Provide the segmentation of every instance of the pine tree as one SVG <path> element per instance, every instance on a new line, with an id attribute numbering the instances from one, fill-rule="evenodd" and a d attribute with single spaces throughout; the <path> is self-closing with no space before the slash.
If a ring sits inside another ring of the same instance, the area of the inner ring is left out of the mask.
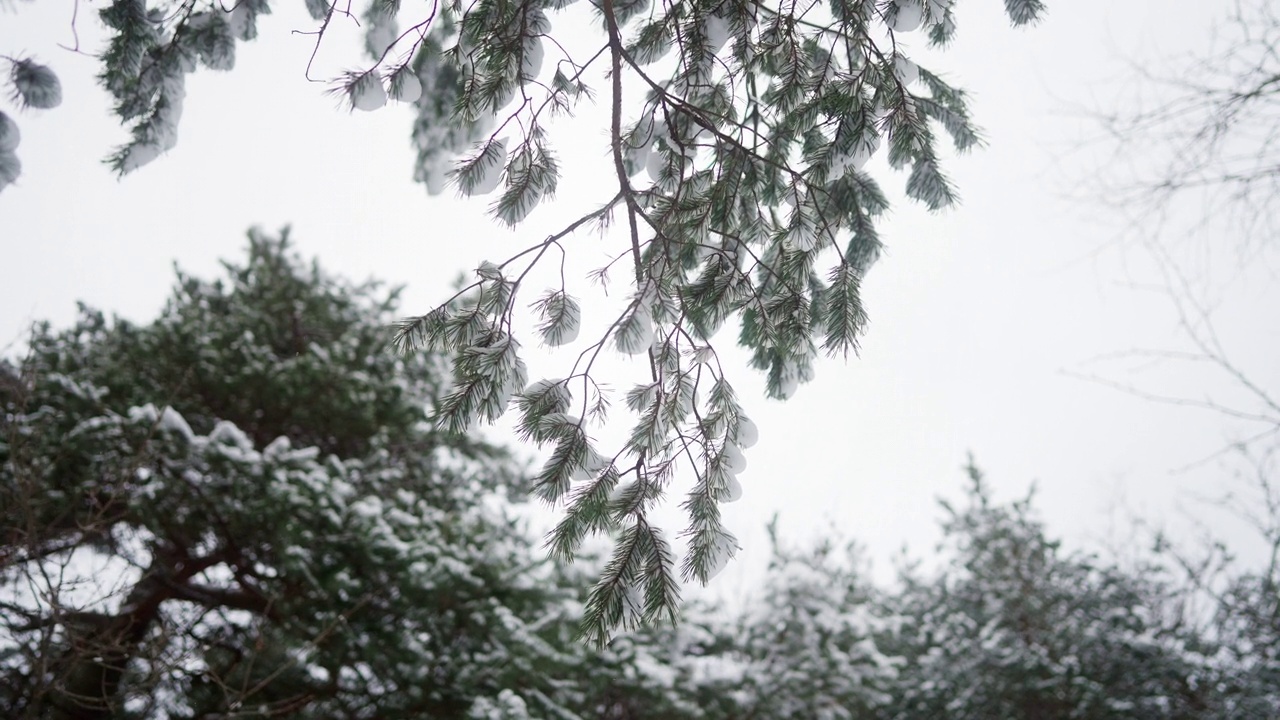
<path id="1" fill-rule="evenodd" d="M 398 355 L 386 334 L 396 297 L 372 284 L 351 285 L 302 262 L 281 238 L 252 233 L 247 263 L 226 265 L 226 278 L 211 283 L 183 275 L 160 319 L 140 326 L 86 309 L 72 329 L 35 328 L 25 360 L 0 363 L 0 713 L 15 718 L 291 717 L 488 718 L 492 708 L 524 709 L 501 717 L 601 717 L 599 685 L 634 670 L 634 660 L 589 652 L 576 639 L 586 581 L 540 557 L 508 497 L 527 489 L 511 458 L 497 447 L 431 428 L 428 409 L 441 398 L 446 363 L 434 354 Z"/>
<path id="2" fill-rule="evenodd" d="M 659 648 L 681 648 L 679 691 L 697 702 L 703 718 L 811 718 L 929 720 L 940 717 L 979 720 L 1064 720 L 1080 718 L 1264 719 L 1280 713 L 1280 682 L 1276 674 L 1275 598 L 1267 569 L 1230 576 L 1210 618 L 1187 616 L 1183 595 L 1203 589 L 1171 575 L 1154 554 L 1122 567 L 1113 560 L 1063 549 L 1036 517 L 1031 497 L 1001 504 L 973 466 L 963 504 L 945 504 L 944 541 L 926 570 L 908 563 L 895 583 L 877 587 L 868 581 L 858 549 L 829 535 L 805 550 L 786 547 L 773 532 L 774 552 L 768 573 L 736 618 L 717 613 L 649 643 Z"/>
<path id="3" fill-rule="evenodd" d="M 576 220 L 502 261 L 479 261 L 474 282 L 428 313 L 402 321 L 396 336 L 402 348 L 446 352 L 453 360 L 454 388 L 439 405 L 438 426 L 456 432 L 503 415 L 514 402 L 522 438 L 550 449 L 550 459 L 535 481 L 534 494 L 564 514 L 548 545 L 558 558 L 574 557 L 584 539 L 603 532 L 614 538 L 614 551 L 588 601 L 587 637 L 602 643 L 616 627 L 676 618 L 680 582 L 707 582 L 737 551 L 737 541 L 721 521 L 719 506 L 741 494 L 737 478 L 756 432 L 727 377 L 713 337 L 726 324 L 741 323 L 739 337 L 774 398 L 787 398 L 812 377 L 817 353 L 855 353 L 867 320 L 860 285 L 882 249 L 875 225 L 890 203 L 867 163 L 878 154 L 905 177 L 905 195 L 934 211 L 955 204 L 958 193 L 941 168 L 939 132 L 961 153 L 981 144 L 963 92 L 912 59 L 912 42 L 942 48 L 957 34 L 955 0 L 837 0 L 769 5 L 738 0 L 593 0 L 582 8 L 567 0 L 481 0 L 403 9 L 397 0 L 374 0 L 360 12 L 369 64 L 335 79 L 332 89 L 355 110 L 372 111 L 394 99 L 414 106 L 415 177 L 434 195 L 451 183 L 462 195 L 498 194 L 489 211 L 502 225 L 517 226 L 556 191 L 562 167 L 548 131 L 554 119 L 599 94 L 609 111 L 606 153 L 614 186 L 570 209 Z M 238 44 L 256 38 L 258 17 L 270 11 L 268 0 L 240 0 L 229 10 L 211 1 L 113 0 L 98 14 L 110 32 L 100 78 L 132 136 L 108 161 L 119 173 L 130 173 L 176 145 L 187 76 L 199 68 L 231 70 Z M 576 235 L 591 226 L 610 232 L 613 259 L 594 276 L 603 283 L 615 265 L 625 266 L 626 306 L 602 331 L 580 339 L 583 289 L 564 280 L 548 289 L 533 286 L 533 269 L 572 249 Z M 591 437 L 609 415 L 611 382 L 599 376 L 595 361 L 605 351 L 641 357 L 649 377 L 623 393 L 634 424 L 621 447 L 598 447 Z M 578 361 L 556 378 L 528 378 L 522 348 L 533 341 L 581 349 Z M 319 44 L 333 25 L 355 18 L 349 5 L 308 0 Z M 680 493 L 688 522 L 675 539 L 651 519 L 654 506 Z M 591 39 L 558 37 L 550 18 L 585 12 L 597 30 Z M 1045 12 L 1042 0 L 1004 0 L 1012 24 L 1030 24 Z M 537 327 L 527 327 L 517 309 L 532 304 Z"/>
<path id="4" fill-rule="evenodd" d="M 746 611 L 740 643 L 748 661 L 744 674 L 745 716 L 780 718 L 802 716 L 834 720 L 876 717 L 892 698 L 902 659 L 883 654 L 877 643 L 878 638 L 898 628 L 895 612 L 885 610 L 884 591 L 874 587 L 864 573 L 857 546 L 840 547 L 829 537 L 804 550 L 786 547 L 778 536 L 776 519 L 769 529 L 774 553 L 760 593 Z"/>
<path id="5" fill-rule="evenodd" d="M 906 719 L 941 717 L 981 720 L 1000 718 L 1202 718 L 1214 691 L 1214 673 L 1202 637 L 1181 627 L 1180 618 L 1170 611 L 1173 590 L 1152 564 L 1128 571 L 1094 557 L 1064 551 L 1035 517 L 1029 497 L 1007 505 L 996 504 L 979 471 L 969 465 L 968 507 L 947 507 L 941 558 L 945 569 L 930 578 L 908 570 L 902 580 L 903 592 L 887 604 L 900 618 L 900 631 L 882 641 L 885 652 L 903 658 L 891 718 Z"/>

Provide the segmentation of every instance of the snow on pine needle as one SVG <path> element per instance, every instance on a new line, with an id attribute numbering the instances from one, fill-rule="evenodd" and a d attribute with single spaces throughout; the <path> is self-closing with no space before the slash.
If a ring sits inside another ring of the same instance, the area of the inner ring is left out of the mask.
<path id="1" fill-rule="evenodd" d="M 16 182 L 17 178 L 21 175 L 21 163 L 16 154 L 11 151 L 0 151 L 0 190 Z"/>
<path id="2" fill-rule="evenodd" d="M 62 101 L 62 90 L 60 81 L 52 69 L 31 59 L 0 56 L 0 60 L 9 63 L 9 70 L 3 84 L 7 86 L 10 101 L 21 110 L 46 110 L 58 107 Z M 21 141 L 21 133 L 17 121 L 0 110 L 0 191 L 16 182 L 22 171 L 22 164 L 17 155 L 17 149 Z"/>
<path id="3" fill-rule="evenodd" d="M 388 97 L 386 90 L 381 79 L 375 71 L 357 72 L 352 71 L 346 74 L 346 82 L 340 87 L 340 93 L 345 96 L 353 109 L 368 112 L 374 111 L 382 107 L 386 104 Z"/>
<path id="4" fill-rule="evenodd" d="M 50 109 L 58 107 L 62 101 L 62 91 L 61 84 L 56 74 L 48 67 L 29 59 L 17 59 L 9 58 L 10 67 L 9 80 L 11 91 L 11 100 L 22 108 L 41 109 Z"/>
<path id="5" fill-rule="evenodd" d="M 549 290 L 532 305 L 541 320 L 537 329 L 544 343 L 554 347 L 573 343 L 577 340 L 581 327 L 581 310 L 577 301 L 562 290 Z"/>

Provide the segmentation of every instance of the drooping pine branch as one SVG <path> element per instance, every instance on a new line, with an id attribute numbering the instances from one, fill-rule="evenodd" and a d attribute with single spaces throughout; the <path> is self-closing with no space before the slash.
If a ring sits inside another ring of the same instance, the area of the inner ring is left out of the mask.
<path id="1" fill-rule="evenodd" d="M 890 205 L 880 183 L 897 176 L 908 198 L 933 211 L 952 206 L 959 196 L 943 167 L 939 136 L 962 152 L 981 144 L 963 93 L 911 59 L 913 41 L 942 47 L 956 36 L 954 0 L 835 0 L 767 6 L 746 0 L 603 0 L 576 8 L 564 0 L 481 0 L 416 8 L 392 0 L 373 0 L 360 9 L 309 3 L 318 44 L 334 24 L 364 18 L 367 62 L 335 79 L 332 90 L 355 110 L 373 110 L 395 100 L 414 109 L 415 177 L 435 196 L 452 184 L 464 196 L 491 195 L 490 215 L 514 229 L 554 198 L 563 168 L 547 129 L 606 82 L 608 129 L 600 154 L 612 170 L 608 197 L 558 199 L 593 204 L 562 230 L 499 262 L 477 262 L 476 279 L 438 307 L 397 325 L 395 339 L 400 349 L 430 348 L 451 355 L 454 385 L 435 406 L 438 427 L 454 433 L 502 416 L 514 401 L 518 435 L 550 453 L 534 481 L 535 493 L 565 514 L 546 540 L 552 555 L 569 560 L 593 534 L 612 538 L 615 551 L 588 605 L 586 636 L 602 642 L 619 624 L 675 618 L 677 555 L 684 580 L 706 582 L 737 550 L 732 533 L 720 522 L 720 504 L 741 496 L 746 447 L 755 437 L 720 364 L 718 331 L 737 322 L 734 336 L 766 379 L 767 395 L 784 400 L 812 378 L 817 353 L 855 353 L 868 322 L 859 287 L 882 250 L 876 223 Z M 174 147 L 188 72 L 231 68 L 236 44 L 252 39 L 266 0 L 225 8 L 208 0 L 180 3 L 114 0 L 101 14 L 111 33 L 102 78 L 132 136 L 111 162 L 124 173 Z M 618 264 L 628 269 L 616 314 L 595 326 L 593 292 L 562 272 L 554 287 L 529 287 L 545 259 L 580 254 L 579 231 L 589 225 L 601 231 L 611 260 L 592 275 L 603 281 Z M 631 425 L 620 447 L 599 447 L 592 433 L 613 417 L 611 383 L 598 376 L 598 358 L 612 353 L 637 357 L 647 378 L 623 393 Z M 524 359 L 530 333 L 544 345 L 581 351 L 563 378 L 529 380 Z M 683 493 L 687 525 L 673 546 L 649 524 L 650 511 L 673 492 Z M 556 13 L 592 13 L 600 33 L 572 52 L 553 29 Z M 1030 24 L 1044 13 L 1042 0 L 1005 0 L 1013 24 Z M 5 119 L 0 116 L 0 138 L 12 137 Z"/>

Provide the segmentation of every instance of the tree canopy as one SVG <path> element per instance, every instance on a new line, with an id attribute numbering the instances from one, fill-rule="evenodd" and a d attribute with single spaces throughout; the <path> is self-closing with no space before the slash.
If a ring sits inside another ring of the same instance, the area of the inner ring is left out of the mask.
<path id="1" fill-rule="evenodd" d="M 24 362 L 0 365 L 0 405 L 6 418 L 0 444 L 0 618 L 0 705 L 6 717 L 212 717 L 244 707 L 263 717 L 303 712 L 305 717 L 464 717 L 472 707 L 520 689 L 533 703 L 563 661 L 543 645 L 547 633 L 566 648 L 577 622 L 557 600 L 571 600 L 579 590 L 537 556 L 506 497 L 523 486 L 507 453 L 467 438 L 432 431 L 426 414 L 443 381 L 439 357 L 389 353 L 386 332 L 395 298 L 371 285 L 349 285 L 299 261 L 282 239 L 252 233 L 247 263 L 227 265 L 227 278 L 212 283 L 183 275 L 159 320 L 139 326 L 85 308 L 77 325 L 63 332 L 37 327 Z"/>

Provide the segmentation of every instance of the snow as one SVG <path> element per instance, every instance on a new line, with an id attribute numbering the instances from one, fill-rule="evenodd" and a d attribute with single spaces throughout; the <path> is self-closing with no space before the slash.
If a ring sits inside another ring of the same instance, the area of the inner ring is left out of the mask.
<path id="1" fill-rule="evenodd" d="M 654 135 L 654 118 L 652 114 L 646 114 L 637 122 L 634 131 L 629 135 L 638 146 L 626 146 L 625 151 L 627 156 L 631 163 L 630 170 L 632 177 L 643 169 L 647 169 L 654 150 L 652 142 Z"/>
<path id="2" fill-rule="evenodd" d="M 540 418 L 538 422 L 539 428 L 550 433 L 557 433 L 559 429 L 568 428 L 577 428 L 583 426 L 584 422 L 584 418 L 579 415 L 572 415 L 562 412 L 550 412 Z"/>
<path id="3" fill-rule="evenodd" d="M 596 478 L 610 463 L 610 459 L 605 457 L 588 444 L 586 455 L 584 462 L 581 466 L 575 467 L 570 476 L 570 480 L 577 481 L 592 479 Z"/>
<path id="4" fill-rule="evenodd" d="M 391 98 L 399 102 L 408 103 L 415 103 L 421 98 L 423 89 L 421 80 L 411 70 L 405 69 L 394 74 L 391 81 Z"/>
<path id="5" fill-rule="evenodd" d="M 229 26 L 222 18 L 222 10 L 215 11 L 203 11 L 192 14 L 188 20 L 188 26 L 192 31 L 212 28 L 213 32 L 226 33 L 226 37 L 220 37 L 218 43 L 201 53 L 200 58 L 210 69 L 225 71 L 233 70 L 235 63 L 234 40 Z M 184 54 L 180 59 L 184 72 L 194 72 L 196 68 L 196 57 Z"/>
<path id="6" fill-rule="evenodd" d="M 657 381 L 649 383 L 641 384 L 634 386 L 627 396 L 627 405 L 638 412 L 650 407 L 656 400 L 660 385 Z"/>
<path id="7" fill-rule="evenodd" d="M 504 137 L 495 141 L 492 147 L 496 148 L 495 153 L 485 153 L 477 166 L 480 173 L 479 177 L 469 194 L 473 196 L 487 194 L 495 190 L 502 179 L 504 172 L 508 153 L 507 148 L 509 139 Z"/>
<path id="8" fill-rule="evenodd" d="M 19 128 L 15 122 L 5 113 L 0 112 L 0 153 L 10 153 L 18 147 L 21 138 Z"/>
<path id="9" fill-rule="evenodd" d="M 723 571 L 738 549 L 735 538 L 727 532 L 716 539 L 715 543 L 712 547 L 708 565 L 706 578 L 708 582 Z"/>
<path id="10" fill-rule="evenodd" d="M 247 0 L 242 0 L 234 5 L 236 6 L 229 12 L 228 22 L 232 35 L 240 39 L 245 40 L 250 39 L 248 35 L 252 28 L 253 12 L 251 7 L 252 3 Z"/>
<path id="11" fill-rule="evenodd" d="M 567 404 L 571 398 L 568 388 L 564 385 L 564 380 L 559 378 L 553 378 L 549 379 L 540 379 L 530 384 L 523 390 L 522 395 L 529 397 L 540 395 L 544 393 L 555 393 L 558 401 Z"/>
<path id="12" fill-rule="evenodd" d="M 18 100 L 24 106 L 37 109 L 50 109 L 58 107 L 62 101 L 62 91 L 60 82 L 55 73 L 48 67 L 26 59 L 10 59 L 11 69 L 9 79 Z"/>
<path id="13" fill-rule="evenodd" d="M 503 376 L 497 388 L 497 393 L 493 399 L 494 405 L 494 418 L 498 417 L 505 413 L 512 397 L 522 389 L 528 383 L 527 367 L 524 361 L 516 357 L 512 366 Z"/>
<path id="14" fill-rule="evenodd" d="M 798 388 L 799 380 L 798 373 L 798 369 L 794 361 L 788 360 L 784 365 L 780 374 L 779 391 L 779 397 L 784 400 L 791 398 Z"/>
<path id="15" fill-rule="evenodd" d="M 656 184 L 660 183 L 663 171 L 667 163 L 664 155 L 660 152 L 656 141 L 648 150 L 645 166 L 649 177 L 652 182 Z"/>
<path id="16" fill-rule="evenodd" d="M 883 100 L 877 100 L 872 110 L 872 117 L 876 126 L 883 126 L 885 119 L 890 115 L 890 108 L 884 104 Z"/>
<path id="17" fill-rule="evenodd" d="M 130 422 L 142 424 L 153 424 L 159 419 L 160 413 L 153 404 L 149 403 L 142 406 L 135 406 L 128 409 L 128 418 Z"/>
<path id="18" fill-rule="evenodd" d="M 628 481 L 619 483 L 611 491 L 609 499 L 610 503 L 618 503 L 633 493 L 636 483 L 633 479 Z"/>
<path id="19" fill-rule="evenodd" d="M 729 39 L 731 32 L 730 24 L 727 19 L 714 14 L 707 16 L 705 28 L 707 39 L 713 54 L 719 52 Z"/>
<path id="20" fill-rule="evenodd" d="M 443 192 L 446 186 L 447 177 L 445 169 L 434 164 L 426 170 L 425 182 L 426 188 L 429 196 L 438 196 Z"/>
<path id="21" fill-rule="evenodd" d="M 538 209 L 539 202 L 543 201 L 543 193 L 535 190 L 531 192 L 531 196 L 522 204 L 518 204 L 507 213 L 503 215 L 503 219 L 509 224 L 514 225 L 522 223 L 534 210 Z"/>
<path id="22" fill-rule="evenodd" d="M 521 74 L 521 80 L 532 81 L 538 78 L 542 68 L 545 54 L 545 49 L 543 41 L 540 37 L 533 37 L 525 44 L 522 61 Z"/>
<path id="23" fill-rule="evenodd" d="M 637 650 L 633 660 L 636 671 L 640 676 L 649 680 L 666 689 L 674 689 L 682 674 L 676 667 L 653 657 L 652 650 L 646 647 L 640 646 Z"/>
<path id="24" fill-rule="evenodd" d="M 897 14 L 890 26 L 894 32 L 903 33 L 913 32 L 921 26 L 923 19 L 924 9 L 922 0 L 900 0 L 897 4 Z"/>
<path id="25" fill-rule="evenodd" d="M 651 143 L 644 143 L 641 147 L 633 149 L 628 148 L 627 153 L 631 156 L 632 162 L 630 175 L 633 177 L 642 170 L 648 170 L 653 154 L 653 148 Z M 650 176 L 652 181 L 653 176 L 651 172 Z"/>
<path id="26" fill-rule="evenodd" d="M 550 346 L 558 346 L 570 344 L 574 342 L 578 339 L 580 332 L 580 318 L 576 311 L 571 314 L 567 311 L 564 318 L 564 323 L 563 328 L 554 342 L 549 339 L 547 343 Z"/>
<path id="27" fill-rule="evenodd" d="M 514 226 L 524 220 L 539 204 L 543 196 L 541 185 L 533 183 L 527 189 L 528 195 L 521 197 L 521 202 L 517 203 L 503 214 L 503 219 L 509 224 Z M 512 162 L 509 175 L 515 177 L 527 172 L 530 161 L 530 155 L 526 152 L 517 155 Z"/>
<path id="28" fill-rule="evenodd" d="M 563 312 L 559 317 L 556 325 L 543 335 L 544 342 L 549 346 L 555 347 L 574 343 L 579 336 L 581 327 L 581 310 L 579 304 L 571 299 L 566 294 L 563 301 Z"/>
<path id="29" fill-rule="evenodd" d="M 900 83 L 904 85 L 911 85 L 918 81 L 919 77 L 919 68 L 914 62 L 903 56 L 899 55 L 894 58 L 894 73 Z"/>
<path id="30" fill-rule="evenodd" d="M 739 448 L 747 449 L 753 446 L 757 443 L 759 435 L 758 428 L 754 422 L 745 416 L 739 416 L 738 427 L 736 438 L 736 443 Z"/>
<path id="31" fill-rule="evenodd" d="M 724 503 L 730 503 L 738 501 L 742 496 L 742 487 L 740 482 L 734 475 L 729 475 L 727 481 L 727 485 L 728 491 L 726 496 L 720 500 Z"/>
<path id="32" fill-rule="evenodd" d="M 376 13 L 371 18 L 372 24 L 366 36 L 367 48 L 374 57 L 380 57 L 394 44 L 398 37 L 399 33 L 396 21 L 393 16 Z"/>
<path id="33" fill-rule="evenodd" d="M 621 353 L 633 356 L 647 352 L 653 344 L 655 336 L 653 322 L 648 309 L 643 301 L 637 303 L 629 318 L 625 319 L 614 334 L 616 347 Z"/>
<path id="34" fill-rule="evenodd" d="M 375 496 L 365 496 L 354 502 L 348 506 L 351 512 L 360 517 L 368 519 L 376 519 L 381 517 L 383 513 L 383 508 L 381 500 Z"/>
<path id="35" fill-rule="evenodd" d="M 814 219 L 810 216 L 806 202 L 807 198 L 801 198 L 801 204 L 794 211 L 786 241 L 788 246 L 795 250 L 802 252 L 811 252 L 818 246 L 819 234 Z"/>
<path id="36" fill-rule="evenodd" d="M 868 142 L 859 143 L 849 161 L 849 167 L 858 170 L 862 170 L 873 155 L 878 151 L 882 143 L 880 136 L 876 136 Z"/>
<path id="37" fill-rule="evenodd" d="M 127 152 L 120 163 L 121 170 L 126 173 L 136 169 L 156 159 L 162 154 L 176 146 L 178 138 L 178 127 L 184 109 L 186 73 L 180 70 L 162 78 L 159 83 L 159 96 L 155 114 L 143 125 L 143 139 L 130 145 Z"/>
<path id="38" fill-rule="evenodd" d="M 354 109 L 367 112 L 379 109 L 385 105 L 387 100 L 387 95 L 380 79 L 372 70 L 361 75 L 346 88 Z"/>
<path id="39" fill-rule="evenodd" d="M 503 274 L 500 267 L 491 261 L 487 260 L 482 260 L 476 269 L 477 275 L 486 280 L 497 281 L 503 279 Z"/>
<path id="40" fill-rule="evenodd" d="M 234 423 L 229 421 L 219 421 L 209 433 L 208 438 L 210 442 L 252 451 L 254 443 L 243 430 Z M 165 411 L 172 411 L 169 407 Z"/>
<path id="41" fill-rule="evenodd" d="M 740 448 L 732 444 L 725 444 L 723 451 L 725 466 L 728 472 L 735 475 L 745 471 L 747 466 L 747 462 L 745 457 Z"/>
<path id="42" fill-rule="evenodd" d="M 881 146 L 880 136 L 872 135 L 856 141 L 850 153 L 836 155 L 832 158 L 830 174 L 832 179 L 841 177 L 850 169 L 860 171 Z"/>
<path id="43" fill-rule="evenodd" d="M 11 152 L 0 151 L 0 190 L 9 185 L 15 182 L 21 173 L 21 163 L 17 156 Z"/>
<path id="44" fill-rule="evenodd" d="M 193 442 L 195 438 L 195 434 L 183 416 L 172 407 L 166 406 L 161 413 L 158 422 L 157 429 L 161 431 L 175 433 L 181 436 L 188 442 Z"/>
<path id="45" fill-rule="evenodd" d="M 156 133 L 154 142 L 161 148 L 162 152 L 172 149 L 177 143 L 179 123 L 183 113 L 185 94 L 185 73 L 179 73 L 172 76 L 166 77 L 162 85 L 164 103 L 158 109 L 155 120 Z"/>
<path id="46" fill-rule="evenodd" d="M 525 701 L 510 689 L 504 689 L 499 692 L 496 702 L 484 697 L 476 698 L 467 716 L 473 720 L 528 720 L 530 717 Z"/>

